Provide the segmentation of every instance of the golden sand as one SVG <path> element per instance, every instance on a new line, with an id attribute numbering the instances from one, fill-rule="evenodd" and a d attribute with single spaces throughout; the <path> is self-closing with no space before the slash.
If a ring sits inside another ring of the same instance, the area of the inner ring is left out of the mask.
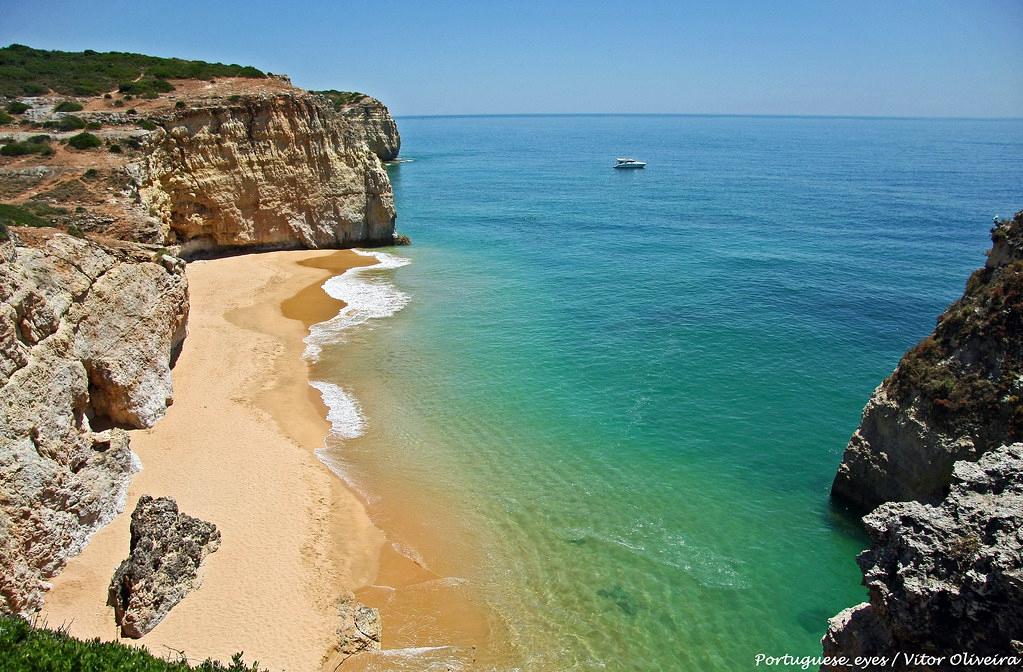
<path id="1" fill-rule="evenodd" d="M 137 641 L 158 655 L 184 650 L 190 660 L 228 659 L 236 650 L 274 670 L 319 670 L 337 627 L 336 603 L 343 590 L 373 583 L 385 536 L 373 525 L 360 501 L 314 456 L 328 430 L 322 405 L 309 386 L 302 354 L 307 324 L 333 316 L 340 305 L 318 289 L 323 280 L 352 266 L 371 264 L 375 260 L 349 252 L 268 252 L 188 264 L 191 305 L 188 338 L 173 373 L 175 402 L 155 428 L 132 432 L 132 447 L 144 465 L 131 484 L 125 512 L 100 532 L 54 581 L 43 615 L 50 625 L 69 624 L 71 633 L 80 637 L 117 638 L 112 609 L 105 604 L 109 577 L 128 551 L 130 514 L 140 494 L 174 497 L 183 512 L 217 524 L 222 536 L 221 548 L 204 562 L 201 587 L 187 596 L 149 634 Z"/>

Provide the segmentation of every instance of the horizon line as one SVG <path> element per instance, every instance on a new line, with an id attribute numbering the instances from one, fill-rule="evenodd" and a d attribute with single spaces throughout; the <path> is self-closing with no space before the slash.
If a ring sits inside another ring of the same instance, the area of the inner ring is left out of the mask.
<path id="1" fill-rule="evenodd" d="M 699 113 L 677 112 L 567 112 L 563 113 L 549 112 L 523 112 L 521 113 L 461 113 L 439 114 L 396 114 L 393 118 L 400 119 L 428 118 L 529 117 L 605 117 L 624 116 L 647 117 L 691 117 L 714 118 L 762 118 L 837 119 L 870 120 L 933 120 L 956 121 L 1023 121 L 1023 116 L 945 116 L 923 115 L 866 115 L 844 114 L 770 114 L 748 113 Z"/>

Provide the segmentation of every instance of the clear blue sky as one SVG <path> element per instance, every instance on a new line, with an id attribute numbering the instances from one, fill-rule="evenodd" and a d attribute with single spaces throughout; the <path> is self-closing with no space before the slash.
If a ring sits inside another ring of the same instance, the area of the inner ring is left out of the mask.
<path id="1" fill-rule="evenodd" d="M 850 0 L 846 2 L 784 0 L 695 2 L 642 0 L 517 2 L 401 0 L 366 2 L 313 2 L 90 0 L 84 2 L 0 0 L 0 44 L 16 42 L 40 48 L 118 50 L 254 65 L 265 70 L 288 73 L 300 87 L 362 90 L 383 99 L 398 114 L 645 112 L 938 116 L 1023 116 L 1023 0 Z"/>

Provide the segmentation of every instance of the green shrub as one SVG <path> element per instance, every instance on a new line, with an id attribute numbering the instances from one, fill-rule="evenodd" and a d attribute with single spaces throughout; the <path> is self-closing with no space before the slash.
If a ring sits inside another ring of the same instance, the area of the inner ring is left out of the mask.
<path id="1" fill-rule="evenodd" d="M 154 130 L 159 126 L 152 121 L 148 119 L 143 119 L 138 122 L 139 126 L 145 130 L 150 131 Z"/>
<path id="2" fill-rule="evenodd" d="M 40 143 L 48 143 L 52 140 L 51 136 L 44 134 L 40 134 L 38 135 L 30 136 L 26 142 L 39 144 Z"/>
<path id="3" fill-rule="evenodd" d="M 88 132 L 82 132 L 68 139 L 68 144 L 72 147 L 79 150 L 85 150 L 101 146 L 102 142 L 98 137 Z"/>
<path id="4" fill-rule="evenodd" d="M 113 103 L 115 107 L 123 107 L 124 105 L 124 101 L 120 99 L 116 99 Z"/>
<path id="5" fill-rule="evenodd" d="M 86 130 L 98 130 L 102 128 L 102 124 L 99 122 L 91 121 L 86 124 Z"/>
<path id="6" fill-rule="evenodd" d="M 99 177 L 99 171 L 94 168 L 88 168 L 83 175 L 83 179 L 90 180 L 95 179 Z"/>
<path id="7" fill-rule="evenodd" d="M 68 234 L 77 238 L 85 238 L 85 234 L 78 225 L 74 224 L 70 224 L 67 229 Z"/>
<path id="8" fill-rule="evenodd" d="M 237 94 L 230 95 L 227 99 L 231 102 L 239 102 L 242 100 L 242 96 Z"/>
<path id="9" fill-rule="evenodd" d="M 108 152 L 118 154 L 122 153 L 122 149 L 120 145 L 115 143 L 110 145 L 108 149 Z"/>
<path id="10" fill-rule="evenodd" d="M 186 106 L 185 102 L 180 100 L 175 103 L 175 109 L 184 109 Z"/>
<path id="11" fill-rule="evenodd" d="M 166 79 L 197 79 L 208 80 L 215 76 L 261 78 L 266 76 L 257 69 L 238 65 L 155 57 L 132 53 L 114 52 L 102 53 L 93 51 L 77 52 L 47 51 L 14 44 L 0 49 L 0 96 L 40 95 L 50 90 L 62 95 L 96 96 L 112 90 L 122 83 L 131 84 L 150 81 L 163 81 L 165 84 L 142 84 L 138 93 L 144 92 L 147 86 L 165 87 L 170 86 Z"/>
<path id="12" fill-rule="evenodd" d="M 19 101 L 13 101 L 7 105 L 7 111 L 12 114 L 22 114 L 30 109 L 29 105 Z"/>
<path id="13" fill-rule="evenodd" d="M 50 156 L 55 152 L 47 143 L 39 142 L 26 141 L 24 142 L 11 142 L 0 147 L 0 155 L 7 156 L 22 156 L 36 154 L 44 156 Z"/>
<path id="14" fill-rule="evenodd" d="M 131 108 L 126 111 L 126 114 L 131 115 L 135 115 L 137 114 L 137 110 L 135 108 Z"/>
<path id="15" fill-rule="evenodd" d="M 0 242 L 9 240 L 9 233 L 6 224 L 2 221 L 0 221 Z"/>
<path id="16" fill-rule="evenodd" d="M 310 91 L 312 93 L 324 96 L 328 98 L 336 110 L 339 110 L 345 106 L 359 101 L 367 97 L 366 94 L 358 92 L 331 90 L 321 90 L 319 91 Z"/>
<path id="17" fill-rule="evenodd" d="M 14 117 L 7 113 L 0 110 L 0 124 L 5 124 L 3 125 L 14 123 Z"/>
<path id="18" fill-rule="evenodd" d="M 45 122 L 43 126 L 47 128 L 54 128 L 63 131 L 77 130 L 86 128 L 86 122 L 82 119 L 73 115 L 66 115 L 58 120 Z"/>
<path id="19" fill-rule="evenodd" d="M 58 104 L 54 109 L 55 112 L 74 112 L 84 110 L 83 105 L 76 101 L 70 100 L 65 100 Z"/>
<path id="20" fill-rule="evenodd" d="M 98 639 L 83 641 L 70 637 L 64 629 L 35 628 L 20 618 L 3 615 L 0 619 L 0 667 L 7 672 L 114 672 L 122 670 L 136 672 L 261 672 L 257 662 L 248 667 L 243 661 L 242 653 L 235 654 L 228 666 L 208 659 L 194 667 L 185 662 L 183 653 L 181 661 L 165 660 L 154 656 L 147 649 L 115 642 L 102 642 Z"/>
<path id="21" fill-rule="evenodd" d="M 111 99 L 112 97 L 113 96 L 109 93 L 105 93 L 103 96 L 104 99 Z"/>

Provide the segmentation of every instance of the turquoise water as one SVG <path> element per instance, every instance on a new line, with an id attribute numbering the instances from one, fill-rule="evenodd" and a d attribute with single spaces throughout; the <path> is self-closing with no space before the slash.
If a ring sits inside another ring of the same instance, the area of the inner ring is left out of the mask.
<path id="1" fill-rule="evenodd" d="M 347 475 L 373 501 L 423 498 L 419 532 L 477 543 L 486 557 L 469 567 L 417 548 L 436 571 L 464 576 L 504 620 L 518 649 L 521 670 L 751 670 L 755 653 L 816 655 L 828 616 L 865 598 L 854 557 L 865 544 L 854 523 L 829 505 L 828 489 L 843 448 L 870 393 L 962 288 L 970 271 L 982 264 L 992 215 L 1023 207 L 1023 121 L 994 121 L 624 116 L 401 118 L 402 155 L 415 161 L 391 167 L 401 230 L 416 244 L 393 251 L 412 263 L 376 275 L 408 296 L 408 305 L 389 318 L 365 322 L 322 351 L 330 375 L 360 402 L 366 434 L 337 448 Z M 612 171 L 613 158 L 627 154 L 649 162 L 645 171 Z M 430 515 L 430 502 L 443 502 L 444 518 Z"/>

